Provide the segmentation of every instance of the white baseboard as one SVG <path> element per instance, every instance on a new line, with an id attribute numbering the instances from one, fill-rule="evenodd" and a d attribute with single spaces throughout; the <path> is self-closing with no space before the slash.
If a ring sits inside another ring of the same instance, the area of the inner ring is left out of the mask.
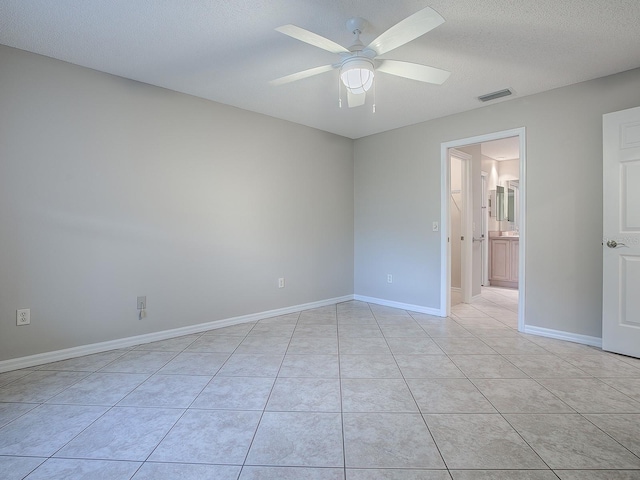
<path id="1" fill-rule="evenodd" d="M 602 346 L 602 339 L 599 337 L 594 337 L 568 332 L 527 325 L 524 327 L 524 333 L 563 340 L 569 341 L 601 348 Z"/>
<path id="2" fill-rule="evenodd" d="M 409 311 L 427 314 L 437 316 L 447 316 L 442 314 L 441 310 L 433 308 L 403 303 L 387 300 L 359 295 L 354 295 L 354 300 L 356 300 L 379 305 L 397 308 Z"/>
<path id="3" fill-rule="evenodd" d="M 336 304 L 354 299 L 353 294 L 319 301 L 252 314 L 214 321 L 183 327 L 97 343 L 48 352 L 22 357 L 0 361 L 0 373 L 44 364 L 107 351 L 116 349 L 132 347 L 138 345 L 206 331 L 238 324 L 255 321 L 310 309 Z"/>

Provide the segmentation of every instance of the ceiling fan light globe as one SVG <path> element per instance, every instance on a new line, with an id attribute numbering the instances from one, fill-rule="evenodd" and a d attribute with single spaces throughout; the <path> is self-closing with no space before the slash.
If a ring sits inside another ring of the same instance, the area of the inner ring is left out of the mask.
<path id="1" fill-rule="evenodd" d="M 373 84 L 374 74 L 372 63 L 368 60 L 356 59 L 352 59 L 343 65 L 340 72 L 340 78 L 347 89 L 353 94 L 362 94 L 369 90 Z"/>

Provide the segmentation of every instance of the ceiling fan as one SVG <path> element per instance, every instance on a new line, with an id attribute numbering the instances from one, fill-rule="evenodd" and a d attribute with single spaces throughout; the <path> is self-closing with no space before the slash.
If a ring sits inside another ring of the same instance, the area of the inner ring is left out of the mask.
<path id="1" fill-rule="evenodd" d="M 291 24 L 276 28 L 277 31 L 296 39 L 330 52 L 340 55 L 340 60 L 336 63 L 317 67 L 291 74 L 271 81 L 271 85 L 278 86 L 327 72 L 336 69 L 340 69 L 340 78 L 347 90 L 347 101 L 350 108 L 365 104 L 366 94 L 373 84 L 374 75 L 379 72 L 433 84 L 441 84 L 449 77 L 450 72 L 421 64 L 377 58 L 421 36 L 440 25 L 446 20 L 428 6 L 406 18 L 387 30 L 366 46 L 359 40 L 366 21 L 361 18 L 352 18 L 347 23 L 347 27 L 355 36 L 355 41 L 348 49 L 322 36 Z"/>

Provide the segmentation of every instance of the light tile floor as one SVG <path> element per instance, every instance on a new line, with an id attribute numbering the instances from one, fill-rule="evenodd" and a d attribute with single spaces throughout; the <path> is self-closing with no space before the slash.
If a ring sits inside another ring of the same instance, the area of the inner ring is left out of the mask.
<path id="1" fill-rule="evenodd" d="M 588 346 L 517 333 L 517 292 L 489 287 L 473 305 L 456 305 L 450 318 L 444 319 L 361 302 L 345 303 L 120 350 L 0 374 L 0 479 L 90 479 L 353 480 L 455 480 L 640 479 L 640 360 L 606 353 Z"/>

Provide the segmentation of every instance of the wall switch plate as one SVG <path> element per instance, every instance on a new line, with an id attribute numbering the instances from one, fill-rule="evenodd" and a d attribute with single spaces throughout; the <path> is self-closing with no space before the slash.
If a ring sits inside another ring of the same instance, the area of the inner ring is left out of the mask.
<path id="1" fill-rule="evenodd" d="M 16 311 L 16 325 L 18 326 L 25 325 L 29 325 L 30 323 L 30 309 L 20 309 Z"/>
<path id="2" fill-rule="evenodd" d="M 387 274 L 387 283 L 393 283 L 393 278 L 392 274 Z"/>
<path id="3" fill-rule="evenodd" d="M 284 288 L 285 286 L 285 278 L 279 278 L 278 281 L 278 288 Z"/>
<path id="4" fill-rule="evenodd" d="M 435 232 L 439 231 L 439 222 L 435 221 L 432 224 L 432 230 Z"/>
<path id="5" fill-rule="evenodd" d="M 137 299 L 137 309 L 140 310 L 146 309 L 146 296 L 138 296 Z"/>

